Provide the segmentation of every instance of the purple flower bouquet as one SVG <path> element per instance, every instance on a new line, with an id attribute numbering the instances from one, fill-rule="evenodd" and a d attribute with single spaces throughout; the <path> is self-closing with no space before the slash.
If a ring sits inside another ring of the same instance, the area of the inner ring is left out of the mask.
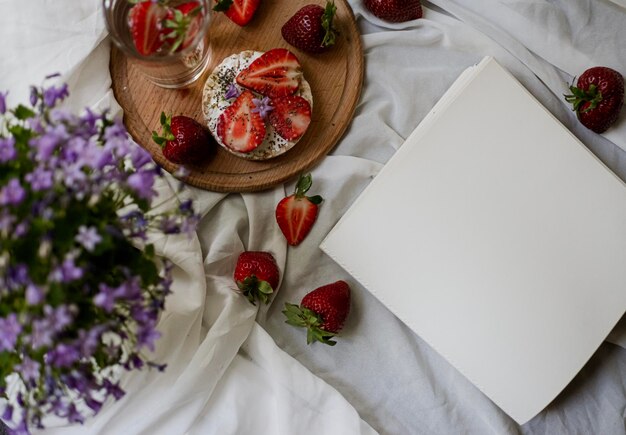
<path id="1" fill-rule="evenodd" d="M 121 369 L 135 370 L 148 366 L 164 369 L 144 354 L 152 350 L 159 335 L 155 327 L 171 284 L 171 264 L 156 257 L 148 238 L 149 231 L 167 234 L 193 232 L 198 219 L 189 200 L 163 213 L 155 213 L 152 201 L 156 194 L 153 185 L 161 173 L 147 152 L 132 143 L 121 121 L 114 121 L 106 114 L 87 110 L 79 117 L 56 106 L 68 96 L 67 85 L 31 88 L 30 104 L 7 109 L 6 93 L 0 93 L 0 418 L 16 433 L 28 433 L 33 428 L 42 428 L 46 415 L 51 414 L 72 423 L 82 423 L 87 416 L 97 413 L 108 398 L 120 399 L 124 394 L 116 375 Z"/>

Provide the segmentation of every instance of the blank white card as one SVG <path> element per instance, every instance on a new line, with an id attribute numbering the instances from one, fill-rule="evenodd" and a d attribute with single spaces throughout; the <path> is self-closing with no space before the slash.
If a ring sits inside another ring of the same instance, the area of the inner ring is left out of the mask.
<path id="1" fill-rule="evenodd" d="M 612 329 L 626 309 L 626 187 L 506 71 L 489 57 L 460 77 L 347 212 L 323 242 L 321 248 L 515 420 L 521 424 L 535 416 L 571 381 Z"/>

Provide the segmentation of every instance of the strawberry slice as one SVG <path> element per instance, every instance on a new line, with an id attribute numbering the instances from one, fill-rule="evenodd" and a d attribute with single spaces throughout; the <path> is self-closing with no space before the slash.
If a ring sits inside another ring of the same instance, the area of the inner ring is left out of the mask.
<path id="1" fill-rule="evenodd" d="M 266 52 L 254 61 L 245 69 L 240 72 L 236 79 L 238 84 L 253 90 L 261 94 L 272 98 L 285 96 L 294 94 L 299 87 L 302 70 L 301 66 L 296 56 L 288 50 L 283 48 L 276 48 Z"/>
<path id="2" fill-rule="evenodd" d="M 254 94 L 248 90 L 244 90 L 241 94 L 220 116 L 217 126 L 217 132 L 218 136 L 224 145 L 235 151 L 243 153 L 251 152 L 263 142 L 266 132 L 265 123 L 258 112 L 252 112 L 256 106 L 253 104 Z"/>
<path id="3" fill-rule="evenodd" d="M 260 0 L 217 0 L 213 10 L 217 12 L 224 12 L 229 19 L 240 26 L 245 26 L 253 17 L 260 3 Z"/>
<path id="4" fill-rule="evenodd" d="M 128 16 L 128 24 L 135 47 L 139 54 L 143 56 L 148 56 L 158 51 L 163 44 L 163 40 L 161 36 L 162 28 L 161 22 L 165 17 L 167 13 L 166 9 L 159 4 L 149 1 L 145 1 L 135 4 L 130 10 Z"/>
<path id="5" fill-rule="evenodd" d="M 290 141 L 299 139 L 306 131 L 311 121 L 311 108 L 309 102 L 301 96 L 292 95 L 285 97 L 277 98 L 272 100 L 273 110 L 269 115 L 269 121 L 279 135 L 285 139 Z"/>
<path id="6" fill-rule="evenodd" d="M 310 188 L 312 184 L 312 178 L 310 174 L 299 177 L 294 194 L 282 199 L 278 204 L 275 212 L 278 225 L 285 236 L 289 245 L 295 246 L 301 243 L 310 231 L 317 218 L 319 204 L 323 201 L 322 197 L 318 195 L 311 197 L 307 197 L 306 193 Z"/>

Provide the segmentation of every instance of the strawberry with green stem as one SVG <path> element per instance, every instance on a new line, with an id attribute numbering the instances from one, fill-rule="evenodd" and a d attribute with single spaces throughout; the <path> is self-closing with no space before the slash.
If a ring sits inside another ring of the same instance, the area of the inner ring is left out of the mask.
<path id="1" fill-rule="evenodd" d="M 336 31 L 333 25 L 333 20 L 336 13 L 336 7 L 333 1 L 327 1 L 325 8 L 316 4 L 306 5 L 297 11 L 281 28 L 281 33 L 284 39 L 290 44 L 302 50 L 313 53 L 321 53 L 334 44 L 336 39 Z"/>
<path id="2" fill-rule="evenodd" d="M 572 104 L 579 120 L 586 127 L 597 133 L 602 133 L 617 121 L 624 99 L 624 80 L 621 74 L 615 70 L 605 67 L 594 67 L 585 71 L 578 79 L 576 87 L 572 84 L 569 88 L 572 94 L 565 95 L 565 100 Z"/>
<path id="3" fill-rule="evenodd" d="M 161 135 L 153 130 L 152 137 L 153 141 L 163 147 L 163 154 L 169 161 L 179 164 L 190 164 L 200 162 L 208 157 L 215 147 L 215 141 L 206 128 L 202 125 L 193 119 L 182 115 L 173 117 L 162 112 L 160 119 L 162 130 Z"/>
<path id="4" fill-rule="evenodd" d="M 303 327 L 307 329 L 307 345 L 317 341 L 334 347 L 336 341 L 332 340 L 342 329 L 350 310 L 350 288 L 346 282 L 342 280 L 317 288 L 304 296 L 299 306 L 294 304 L 286 303 L 283 312 L 287 319 L 286 323 L 298 327 Z"/>
<path id="5" fill-rule="evenodd" d="M 239 255 L 235 268 L 233 277 L 240 291 L 245 295 L 251 304 L 256 305 L 256 299 L 267 304 L 272 294 L 278 287 L 280 275 L 278 267 L 274 258 L 270 253 L 261 251 L 245 251 Z"/>

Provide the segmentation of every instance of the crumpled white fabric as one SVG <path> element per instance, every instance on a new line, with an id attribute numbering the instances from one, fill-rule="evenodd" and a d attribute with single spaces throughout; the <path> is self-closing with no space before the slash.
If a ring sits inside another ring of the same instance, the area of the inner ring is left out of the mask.
<path id="1" fill-rule="evenodd" d="M 282 189 L 256 195 L 246 195 L 226 201 L 227 195 L 190 189 L 177 196 L 177 183 L 171 176 L 157 185 L 159 195 L 155 202 L 169 201 L 173 205 L 183 197 L 194 197 L 196 211 L 206 216 L 196 237 L 190 240 L 183 236 L 163 236 L 153 239 L 158 254 L 167 257 L 175 263 L 173 293 L 168 299 L 158 327 L 162 334 L 153 357 L 155 361 L 169 365 L 164 373 L 146 370 L 123 375 L 122 387 L 128 392 L 120 401 L 107 404 L 96 418 L 88 419 L 83 426 L 66 427 L 51 418 L 50 427 L 42 433 L 77 434 L 233 434 L 257 432 L 279 434 L 306 433 L 376 433 L 359 416 L 352 406 L 334 389 L 277 347 L 273 340 L 255 321 L 258 309 L 237 293 L 232 277 L 237 256 L 245 249 L 272 251 L 284 270 L 286 245 L 279 230 L 245 213 L 247 202 L 257 209 L 260 203 L 268 212 L 283 194 Z M 62 79 L 70 85 L 71 96 L 65 104 L 78 111 L 87 106 L 119 110 L 110 90 L 109 47 L 99 2 L 19 2 L 0 3 L 0 16 L 11 17 L 1 34 L 17 43 L 2 49 L 3 66 L 0 72 L 0 87 L 10 90 L 9 103 L 28 101 L 29 84 L 42 82 L 44 76 L 54 72 L 62 72 Z"/>
<path id="2" fill-rule="evenodd" d="M 364 89 L 353 122 L 336 148 L 313 169 L 312 193 L 325 196 L 316 225 L 302 246 L 288 249 L 274 221 L 274 205 L 294 188 L 295 180 L 258 194 L 228 195 L 187 188 L 183 195 L 193 197 L 204 214 L 197 240 L 190 243 L 172 238 L 160 242 L 159 249 L 177 262 L 175 293 L 170 299 L 160 327 L 164 334 L 155 355 L 170 364 L 166 374 L 146 372 L 127 377 L 125 385 L 132 392 L 122 402 L 111 404 L 82 428 L 50 430 L 46 433 L 101 433 L 280 434 L 305 433 L 342 434 L 378 432 L 393 434 L 449 433 L 487 434 L 548 433 L 624 433 L 623 409 L 626 405 L 626 350 L 604 343 L 586 367 L 546 410 L 521 428 L 317 248 L 320 241 L 461 72 L 488 54 L 511 71 L 538 99 L 622 179 L 626 179 L 626 153 L 615 144 L 625 147 L 624 112 L 620 124 L 601 137 L 582 127 L 561 98 L 567 84 L 589 66 L 608 65 L 626 74 L 626 14 L 606 0 L 499 0 L 435 0 L 426 4 L 424 19 L 401 24 L 383 23 L 364 9 L 361 0 L 350 0 L 362 32 L 366 65 Z M 61 71 L 72 88 L 71 105 L 112 105 L 105 33 L 96 11 L 96 2 L 0 0 L 0 36 L 11 43 L 0 48 L 0 89 L 11 89 L 10 99 L 28 99 L 27 86 L 51 72 Z M 285 325 L 281 311 L 285 301 L 296 302 L 310 289 L 338 279 L 346 279 L 353 288 L 353 309 L 337 346 L 306 345 L 303 332 Z M 274 253 L 284 275 L 274 302 L 256 311 L 232 291 L 232 270 L 237 254 L 244 249 L 268 250 Z M 31 31 L 19 38 L 26 23 Z M 172 192 L 163 184 L 163 196 Z M 63 17 L 64 27 L 54 23 Z"/>

